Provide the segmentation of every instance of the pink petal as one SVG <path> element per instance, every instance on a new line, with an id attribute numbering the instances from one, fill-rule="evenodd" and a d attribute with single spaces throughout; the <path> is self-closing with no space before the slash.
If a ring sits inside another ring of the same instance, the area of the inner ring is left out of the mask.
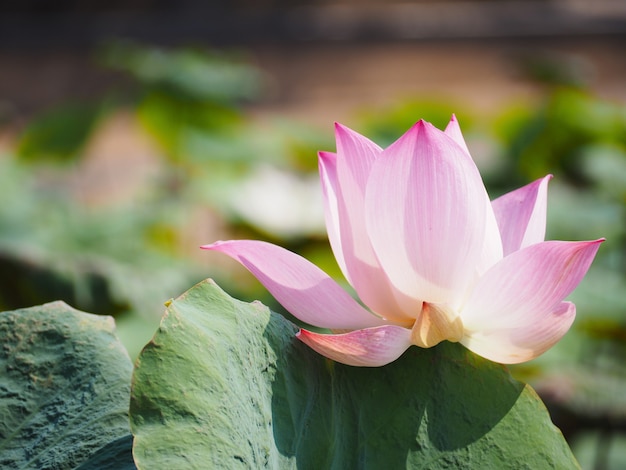
<path id="1" fill-rule="evenodd" d="M 545 315 L 557 308 L 563 299 L 570 294 L 583 278 L 593 260 L 602 240 L 582 242 L 549 241 L 536 244 L 512 253 L 489 270 L 479 281 L 460 314 L 466 331 L 471 335 L 484 331 L 526 328 L 528 324 L 542 321 Z"/>
<path id="2" fill-rule="evenodd" d="M 354 131 L 336 122 L 335 129 L 337 148 L 339 177 L 342 184 L 342 189 L 344 184 L 351 186 L 351 192 L 354 191 L 356 197 L 362 199 L 369 174 L 373 163 L 382 152 L 381 148 L 370 140 Z"/>
<path id="3" fill-rule="evenodd" d="M 386 322 L 372 314 L 362 307 L 344 290 L 318 267 L 296 254 L 280 247 L 266 242 L 245 240 L 235 240 L 231 241 L 222 241 L 200 247 L 204 249 L 219 251 L 238 261 L 251 272 L 288 311 L 301 320 L 309 324 L 324 328 L 337 329 L 350 329 L 363 328 L 385 324 Z"/>
<path id="4" fill-rule="evenodd" d="M 344 276 L 349 280 L 347 269 L 343 253 L 343 249 L 341 241 L 340 220 L 338 204 L 337 184 L 336 165 L 337 155 L 329 152 L 319 152 L 318 157 L 318 165 L 324 201 L 325 221 L 330 244 L 337 262 Z"/>
<path id="5" fill-rule="evenodd" d="M 470 154 L 469 150 L 466 143 L 461 131 L 460 126 L 457 120 L 455 115 L 453 114 L 445 130 L 445 134 L 452 138 L 459 146 L 469 154 Z"/>
<path id="6" fill-rule="evenodd" d="M 300 340 L 319 353 L 335 361 L 352 366 L 362 366 L 375 367 L 384 365 L 394 361 L 411 345 L 411 330 L 397 326 L 390 325 L 373 328 L 362 329 L 343 334 L 332 335 L 318 334 L 302 329 L 297 336 Z"/>
<path id="7" fill-rule="evenodd" d="M 367 229 L 380 263 L 395 286 L 409 296 L 435 303 L 459 304 L 475 279 L 478 268 L 485 264 L 485 239 L 488 229 L 488 197 L 477 168 L 468 153 L 451 138 L 424 121 L 420 121 L 380 156 L 373 165 L 368 183 L 365 200 Z M 489 256 L 492 262 L 498 258 L 496 245 L 496 254 Z M 495 236 L 495 244 L 499 243 L 499 237 Z"/>
<path id="8" fill-rule="evenodd" d="M 336 123 L 336 130 L 338 154 L 319 152 L 319 166 L 325 204 L 326 223 L 331 246 L 344 275 L 357 292 L 361 300 L 371 309 L 380 315 L 388 319 L 401 322 L 412 318 L 403 312 L 396 299 L 403 300 L 409 312 L 420 311 L 422 305 L 417 301 L 404 299 L 401 293 L 395 291 L 390 284 L 375 255 L 365 229 L 364 208 L 364 199 L 365 187 L 371 166 L 381 151 L 379 147 L 364 137 Z"/>
<path id="9" fill-rule="evenodd" d="M 382 150 L 368 139 L 340 124 L 336 123 L 335 130 L 337 145 L 337 155 L 320 151 L 319 158 L 320 176 L 325 199 L 326 221 L 331 246 L 346 279 L 356 288 L 353 277 L 358 274 L 358 269 L 349 262 L 356 258 L 366 257 L 371 260 L 373 253 L 364 229 L 363 201 L 366 183 L 371 166 Z"/>
<path id="10" fill-rule="evenodd" d="M 476 274 L 476 280 L 480 277 L 490 268 L 502 259 L 503 253 L 502 241 L 496 218 L 490 203 L 487 197 L 485 203 L 485 232 L 481 254 L 477 263 L 475 274 Z"/>
<path id="11" fill-rule="evenodd" d="M 529 316 L 525 324 L 515 328 L 503 329 L 489 329 L 470 334 L 462 339 L 461 343 L 477 354 L 493 361 L 506 364 L 512 364 L 524 362 L 535 358 L 542 354 L 557 343 L 569 329 L 574 320 L 576 312 L 575 304 L 569 302 L 561 302 L 553 309 L 540 316 L 536 315 Z"/>
<path id="12" fill-rule="evenodd" d="M 335 122 L 335 131 L 337 146 L 337 154 L 326 152 L 319 152 L 319 169 L 325 201 L 326 222 L 329 239 L 332 249 L 345 277 L 352 283 L 351 276 L 351 271 L 347 265 L 344 250 L 353 251 L 351 246 L 343 247 L 343 240 L 347 241 L 348 245 L 354 245 L 353 238 L 360 234 L 355 225 L 363 224 L 363 198 L 366 183 L 372 163 L 382 151 L 380 147 L 368 139 L 340 124 Z M 361 239 L 360 244 L 371 250 L 368 242 L 364 243 Z M 351 211 L 345 210 L 347 205 Z"/>
<path id="13" fill-rule="evenodd" d="M 494 200 L 492 206 L 495 213 L 502 239 L 503 247 L 505 256 L 524 247 L 544 241 L 546 226 L 547 194 L 547 186 L 552 174 L 545 177 L 516 190 L 508 193 Z"/>
<path id="14" fill-rule="evenodd" d="M 486 202 L 487 208 L 485 214 L 485 221 L 486 229 L 482 252 L 476 271 L 477 277 L 481 276 L 485 271 L 501 259 L 503 255 L 502 250 L 502 242 L 496 219 L 491 204 L 487 198 Z M 444 132 L 450 137 L 463 149 L 470 155 L 470 153 L 455 115 L 453 114 Z"/>

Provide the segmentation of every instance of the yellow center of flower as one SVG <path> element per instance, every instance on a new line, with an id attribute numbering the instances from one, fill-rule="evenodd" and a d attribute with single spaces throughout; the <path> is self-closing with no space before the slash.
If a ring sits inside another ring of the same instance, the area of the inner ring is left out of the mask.
<path id="1" fill-rule="evenodd" d="M 444 340 L 455 342 L 460 341 L 463 336 L 463 325 L 460 317 L 444 305 L 428 303 L 424 302 L 422 309 L 415 322 L 412 328 L 411 335 L 412 343 L 420 347 L 428 348 L 436 345 Z"/>

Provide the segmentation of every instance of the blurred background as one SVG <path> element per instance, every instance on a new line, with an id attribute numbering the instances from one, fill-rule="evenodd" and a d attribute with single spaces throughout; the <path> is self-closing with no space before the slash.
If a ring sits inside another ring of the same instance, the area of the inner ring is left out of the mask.
<path id="1" fill-rule="evenodd" d="M 147 0 L 35 1 L 4 1 L 0 6 L 0 311 L 62 299 L 79 310 L 116 316 L 119 333 L 134 358 L 152 335 L 167 301 L 206 277 L 213 277 L 229 294 L 244 300 L 258 299 L 281 311 L 254 278 L 227 257 L 200 251 L 197 246 L 221 239 L 253 237 L 277 243 L 298 252 L 341 280 L 325 235 L 316 156 L 317 150 L 334 150 L 333 121 L 340 121 L 386 147 L 421 117 L 442 128 L 455 112 L 492 197 L 550 173 L 548 239 L 574 240 L 608 238 L 587 277 L 571 297 L 578 307 L 577 321 L 561 343 L 539 359 L 512 369 L 514 376 L 531 384 L 541 396 L 585 469 L 626 468 L 626 46 L 626 2 L 619 0 L 489 0 L 389 2 L 375 1 L 271 0 L 222 2 Z"/>

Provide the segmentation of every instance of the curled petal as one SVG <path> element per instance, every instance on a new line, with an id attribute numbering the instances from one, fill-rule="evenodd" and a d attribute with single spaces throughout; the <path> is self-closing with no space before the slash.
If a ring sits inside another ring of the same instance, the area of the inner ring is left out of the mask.
<path id="1" fill-rule="evenodd" d="M 461 341 L 467 348 L 480 355 L 493 361 L 506 364 L 512 364 L 524 362 L 535 358 L 545 352 L 560 340 L 569 329 L 574 320 L 576 311 L 574 303 L 568 302 L 561 302 L 556 308 L 541 315 L 529 315 L 525 323 L 514 328 L 504 329 L 486 329 L 466 336 Z"/>
<path id="2" fill-rule="evenodd" d="M 411 330 L 393 325 L 384 326 L 357 330 L 342 334 L 318 334 L 303 329 L 296 335 L 299 339 L 317 352 L 335 361 L 352 366 L 362 366 L 375 367 L 384 365 L 394 361 L 411 345 Z"/>
<path id="3" fill-rule="evenodd" d="M 570 294 L 584 276 L 593 260 L 602 240 L 583 242 L 550 241 L 536 244 L 512 253 L 494 266 L 480 279 L 462 311 L 461 316 L 466 331 L 472 333 L 483 331 L 525 328 L 530 322 L 543 320 L 544 316 L 556 308 L 566 296 Z"/>
<path id="4" fill-rule="evenodd" d="M 486 230 L 488 218 L 487 209 L 491 210 L 482 180 L 469 154 L 450 137 L 427 123 L 420 121 L 378 158 L 372 168 L 366 192 L 366 225 L 375 251 L 382 266 L 394 285 L 408 296 L 434 303 L 459 303 L 474 280 L 484 257 Z"/>
<path id="5" fill-rule="evenodd" d="M 492 205 L 499 227 L 505 256 L 524 247 L 544 241 L 546 226 L 547 196 L 547 185 L 553 175 L 549 175 L 525 186 L 506 194 L 492 201 Z"/>
<path id="6" fill-rule="evenodd" d="M 280 247 L 266 242 L 246 240 L 234 240 L 232 241 L 223 241 L 201 247 L 208 250 L 219 251 L 238 261 L 245 267 L 261 282 L 280 304 L 296 317 L 309 324 L 324 328 L 337 329 L 350 329 L 363 328 L 385 324 L 385 321 L 369 312 L 358 304 L 348 293 L 318 267 L 296 254 Z"/>
<path id="7" fill-rule="evenodd" d="M 321 181 L 324 196 L 326 221 L 330 244 L 344 275 L 359 295 L 360 299 L 374 312 L 392 321 L 405 322 L 415 317 L 410 315 L 420 311 L 421 306 L 418 301 L 407 299 L 391 285 L 374 252 L 365 227 L 364 202 L 365 189 L 370 170 L 381 149 L 366 138 L 343 126 L 336 124 L 337 154 L 319 152 L 319 165 Z M 404 307 L 399 306 L 398 301 L 402 303 Z"/>

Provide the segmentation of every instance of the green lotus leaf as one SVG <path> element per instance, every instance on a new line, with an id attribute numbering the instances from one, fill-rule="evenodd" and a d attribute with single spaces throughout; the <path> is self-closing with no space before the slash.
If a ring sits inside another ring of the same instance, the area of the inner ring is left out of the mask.
<path id="1" fill-rule="evenodd" d="M 297 327 L 257 302 L 249 304 L 232 299 L 210 280 L 200 283 L 169 305 L 158 331 L 140 355 L 134 372 L 130 411 L 136 463 L 139 469 L 168 468 L 372 469 L 421 468 L 502 469 L 579 468 L 560 431 L 552 423 L 544 405 L 530 387 L 513 380 L 506 368 L 478 357 L 458 344 L 443 343 L 432 349 L 410 348 L 399 360 L 380 368 L 355 368 L 327 360 L 293 338 Z"/>
<path id="2" fill-rule="evenodd" d="M 110 317 L 93 315 L 74 310 L 62 302 L 55 302 L 36 307 L 0 313 L 0 414 L 0 468 L 13 469 L 91 469 L 130 470 L 135 468 L 132 458 L 132 438 L 129 427 L 128 406 L 132 365 L 128 355 L 114 333 L 114 320 Z"/>

